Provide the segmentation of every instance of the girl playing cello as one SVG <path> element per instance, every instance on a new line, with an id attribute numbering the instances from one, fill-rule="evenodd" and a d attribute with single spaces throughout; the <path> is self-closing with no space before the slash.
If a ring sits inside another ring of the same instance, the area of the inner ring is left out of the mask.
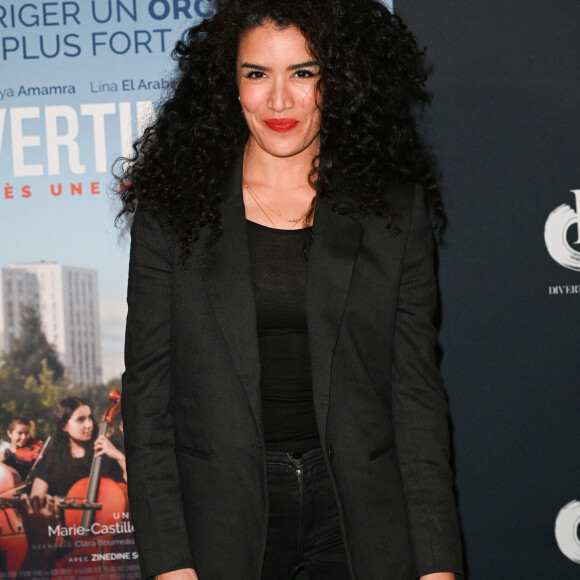
<path id="1" fill-rule="evenodd" d="M 31 474 L 32 486 L 29 499 L 24 502 L 24 514 L 25 525 L 30 545 L 44 545 L 48 548 L 41 553 L 32 553 L 30 549 L 22 569 L 27 570 L 42 568 L 46 571 L 53 569 L 57 563 L 65 554 L 69 554 L 71 550 L 55 550 L 62 538 L 58 537 L 48 537 L 49 526 L 66 525 L 62 517 L 61 498 L 69 499 L 71 495 L 78 499 L 78 482 L 89 477 L 93 457 L 104 457 L 100 477 L 124 484 L 125 478 L 125 455 L 104 435 L 97 435 L 90 406 L 83 400 L 73 395 L 61 400 L 56 406 L 54 412 L 55 432 L 51 443 L 41 461 Z M 58 567 L 62 567 L 63 562 L 58 562 Z"/>
<path id="2" fill-rule="evenodd" d="M 44 457 L 32 475 L 33 482 L 30 496 L 42 498 L 48 494 L 64 497 L 75 482 L 89 475 L 93 454 L 105 456 L 102 474 L 117 481 L 125 481 L 125 456 L 106 436 L 97 437 L 91 409 L 88 404 L 78 397 L 70 396 L 61 400 L 54 409 L 55 434 L 52 442 Z"/>

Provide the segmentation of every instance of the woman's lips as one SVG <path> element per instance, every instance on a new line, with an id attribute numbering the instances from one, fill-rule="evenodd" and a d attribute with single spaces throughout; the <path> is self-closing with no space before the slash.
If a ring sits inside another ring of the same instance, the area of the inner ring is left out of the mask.
<path id="1" fill-rule="evenodd" d="M 298 120 L 290 118 L 273 118 L 264 120 L 264 124 L 265 124 L 271 129 L 278 132 L 287 132 L 294 128 L 299 122 Z"/>

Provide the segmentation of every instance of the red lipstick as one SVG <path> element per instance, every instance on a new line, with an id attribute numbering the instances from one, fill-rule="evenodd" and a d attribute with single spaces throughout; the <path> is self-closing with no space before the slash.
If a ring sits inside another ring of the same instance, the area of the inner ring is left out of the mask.
<path id="1" fill-rule="evenodd" d="M 265 124 L 271 129 L 275 131 L 283 133 L 289 131 L 298 125 L 299 121 L 295 119 L 291 118 L 272 118 L 264 120 L 264 124 Z"/>

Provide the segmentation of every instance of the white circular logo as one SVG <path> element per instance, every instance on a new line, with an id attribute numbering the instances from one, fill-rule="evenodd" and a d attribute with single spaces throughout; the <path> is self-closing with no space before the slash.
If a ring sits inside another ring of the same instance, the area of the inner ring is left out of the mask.
<path id="1" fill-rule="evenodd" d="M 544 238 L 548 251 L 553 259 L 562 266 L 576 271 L 580 271 L 580 251 L 573 248 L 568 241 L 568 230 L 575 225 L 578 229 L 578 239 L 574 244 L 580 244 L 580 190 L 571 190 L 575 196 L 577 211 L 567 204 L 564 204 L 555 209 L 549 216 L 546 222 L 545 227 Z"/>
<path id="2" fill-rule="evenodd" d="M 555 526 L 555 534 L 558 545 L 563 554 L 573 562 L 580 564 L 580 501 L 573 500 L 563 507 L 560 511 L 556 519 Z"/>

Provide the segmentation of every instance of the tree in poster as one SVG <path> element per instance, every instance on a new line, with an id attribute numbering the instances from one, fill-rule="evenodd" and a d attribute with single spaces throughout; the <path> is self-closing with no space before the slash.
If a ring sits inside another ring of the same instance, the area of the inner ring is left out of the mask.
<path id="1" fill-rule="evenodd" d="M 23 307 L 20 323 L 21 329 L 20 335 L 14 339 L 10 351 L 2 356 L 3 362 L 7 365 L 19 369 L 21 374 L 27 378 L 31 376 L 38 380 L 43 372 L 43 361 L 46 361 L 46 366 L 53 373 L 52 378 L 57 382 L 64 376 L 64 368 L 59 359 L 56 350 L 49 343 L 42 330 L 40 314 L 30 305 Z"/>
<path id="2" fill-rule="evenodd" d="M 72 386 L 54 348 L 48 341 L 42 330 L 42 322 L 38 312 L 32 307 L 28 306 L 23 309 L 21 320 L 21 334 L 13 342 L 12 348 L 0 356 L 0 427 L 5 427 L 14 415 L 23 415 L 35 421 L 37 435 L 44 439 L 52 433 L 52 411 L 59 400 L 68 395 L 76 395 L 82 397 L 92 408 L 97 418 L 108 405 L 108 394 L 111 389 L 120 389 L 120 378 L 112 379 L 108 383 L 88 386 Z"/>
<path id="3" fill-rule="evenodd" d="M 69 387 L 69 382 L 55 349 L 51 346 L 43 333 L 41 319 L 37 311 L 32 306 L 26 306 L 21 313 L 21 333 L 13 342 L 11 349 L 0 356 L 0 391 L 2 395 L 2 403 L 0 407 L 0 423 L 4 428 L 15 414 L 23 415 L 35 421 L 38 436 L 48 436 L 51 428 L 50 419 L 52 408 Z"/>

